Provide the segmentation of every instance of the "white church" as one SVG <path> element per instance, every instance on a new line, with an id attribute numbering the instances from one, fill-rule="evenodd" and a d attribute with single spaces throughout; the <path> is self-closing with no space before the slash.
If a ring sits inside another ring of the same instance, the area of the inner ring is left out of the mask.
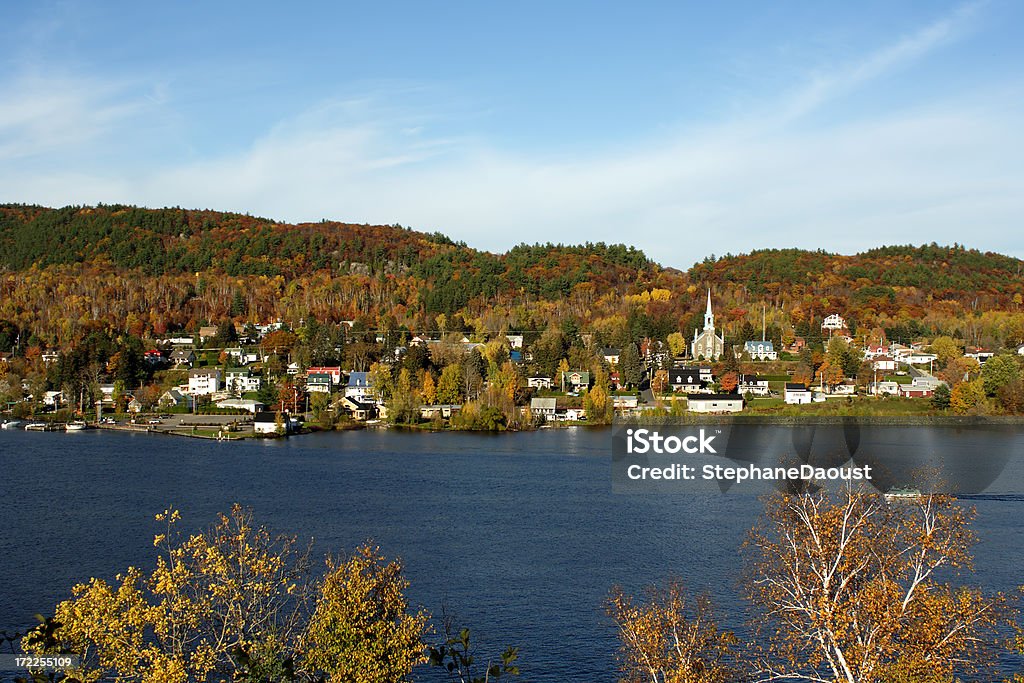
<path id="1" fill-rule="evenodd" d="M 720 336 L 716 334 L 711 302 L 711 293 L 709 288 L 707 299 L 707 305 L 705 314 L 703 331 L 699 332 L 695 330 L 694 337 L 691 347 L 691 354 L 694 359 L 718 360 L 725 351 L 724 334 Z"/>

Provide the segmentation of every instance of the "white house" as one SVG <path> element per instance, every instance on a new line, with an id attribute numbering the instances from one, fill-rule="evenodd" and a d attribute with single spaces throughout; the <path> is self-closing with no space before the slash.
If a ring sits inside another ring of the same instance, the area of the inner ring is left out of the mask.
<path id="1" fill-rule="evenodd" d="M 254 414 L 265 410 L 266 405 L 258 401 L 249 399 L 227 399 L 216 402 L 216 407 L 223 408 L 245 410 Z"/>
<path id="2" fill-rule="evenodd" d="M 306 379 L 306 390 L 315 393 L 330 393 L 333 385 L 332 380 L 330 375 L 325 373 L 309 373 Z"/>
<path id="3" fill-rule="evenodd" d="M 260 359 L 259 354 L 252 352 L 247 352 L 240 347 L 234 347 L 232 348 L 227 348 L 223 351 L 227 356 L 229 360 L 239 366 L 244 366 L 256 362 Z"/>
<path id="4" fill-rule="evenodd" d="M 749 341 L 745 342 L 743 350 L 751 360 L 767 361 L 768 360 L 777 360 L 778 354 L 774 349 L 773 342 L 765 340 L 759 341 Z"/>
<path id="5" fill-rule="evenodd" d="M 836 313 L 834 313 L 826 317 L 823 322 L 821 327 L 825 330 L 837 331 L 846 329 L 847 327 L 846 323 L 842 316 Z"/>
<path id="6" fill-rule="evenodd" d="M 368 373 L 364 372 L 353 372 L 349 374 L 348 382 L 345 389 L 345 396 L 362 402 L 374 402 L 376 397 L 373 386 L 368 377 Z"/>
<path id="7" fill-rule="evenodd" d="M 170 354 L 170 361 L 176 366 L 183 366 L 191 368 L 196 360 L 195 353 L 190 349 L 177 349 Z"/>
<path id="8" fill-rule="evenodd" d="M 188 393 L 194 396 L 213 394 L 220 390 L 222 377 L 220 369 L 210 368 L 198 368 L 189 371 L 188 384 Z"/>
<path id="9" fill-rule="evenodd" d="M 912 351 L 903 355 L 902 362 L 911 365 L 922 365 L 931 363 L 937 360 L 937 355 L 918 351 Z"/>
<path id="10" fill-rule="evenodd" d="M 601 353 L 604 360 L 610 365 L 618 365 L 620 361 L 621 350 L 617 348 L 602 348 Z"/>
<path id="11" fill-rule="evenodd" d="M 548 377 L 531 377 L 527 379 L 527 386 L 532 388 L 543 389 L 551 389 L 553 385 L 552 379 Z"/>
<path id="12" fill-rule="evenodd" d="M 786 383 L 784 391 L 784 400 L 786 404 L 807 404 L 811 403 L 813 398 L 812 393 L 807 387 L 800 383 Z"/>
<path id="13" fill-rule="evenodd" d="M 745 395 L 749 393 L 758 396 L 766 396 L 770 393 L 768 380 L 761 378 L 756 375 L 742 374 L 738 377 L 737 392 L 741 395 Z"/>
<path id="14" fill-rule="evenodd" d="M 710 392 L 709 386 L 713 378 L 710 366 L 678 366 L 670 369 L 668 375 L 668 381 L 673 391 L 679 391 L 687 393 Z"/>
<path id="15" fill-rule="evenodd" d="M 511 349 L 522 349 L 524 342 L 524 336 L 520 334 L 514 334 L 512 335 L 506 335 L 506 339 L 509 344 Z"/>
<path id="16" fill-rule="evenodd" d="M 744 401 L 741 395 L 734 394 L 692 394 L 687 396 L 688 400 L 687 408 L 690 412 L 705 413 L 730 413 L 742 411 Z"/>
<path id="17" fill-rule="evenodd" d="M 869 344 L 864 350 L 864 357 L 866 360 L 882 356 L 889 356 L 889 348 L 887 345 L 877 344 Z"/>
<path id="18" fill-rule="evenodd" d="M 556 412 L 556 398 L 533 398 L 531 401 L 531 414 L 536 417 L 553 418 Z"/>
<path id="19" fill-rule="evenodd" d="M 225 388 L 234 392 L 243 393 L 259 391 L 261 384 L 261 378 L 252 375 L 252 372 L 246 368 L 228 369 L 225 374 Z"/>
<path id="20" fill-rule="evenodd" d="M 289 433 L 296 430 L 298 426 L 296 422 L 286 413 L 280 413 L 266 411 L 254 413 L 253 421 L 254 432 L 257 434 L 278 434 L 278 420 L 280 416 L 280 428 L 283 433 Z"/>
<path id="21" fill-rule="evenodd" d="M 892 357 L 882 355 L 874 357 L 872 363 L 873 369 L 880 372 L 895 371 L 896 369 L 896 361 Z"/>
<path id="22" fill-rule="evenodd" d="M 868 393 L 872 395 L 879 396 L 886 395 L 895 396 L 900 394 L 900 387 L 899 383 L 892 381 L 881 381 L 877 382 L 870 382 L 868 385 Z"/>

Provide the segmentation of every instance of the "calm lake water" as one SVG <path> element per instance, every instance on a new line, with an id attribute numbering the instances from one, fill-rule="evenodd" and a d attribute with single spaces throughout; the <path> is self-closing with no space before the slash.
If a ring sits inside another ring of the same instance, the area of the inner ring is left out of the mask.
<path id="1" fill-rule="evenodd" d="M 615 630 L 603 612 L 603 601 L 615 583 L 632 590 L 674 575 L 712 596 L 727 627 L 742 628 L 744 606 L 736 597 L 740 568 L 738 549 L 761 508 L 754 494 L 618 495 L 611 492 L 609 430 L 570 429 L 499 435 L 370 431 L 309 435 L 286 440 L 227 443 L 109 432 L 53 433 L 0 432 L 0 630 L 24 629 L 36 612 L 50 612 L 75 583 L 95 576 L 109 579 L 129 565 L 152 567 L 154 514 L 171 505 L 183 511 L 182 529 L 191 532 L 205 527 L 236 501 L 252 508 L 260 521 L 279 531 L 315 538 L 318 553 L 347 551 L 370 538 L 405 564 L 411 601 L 439 615 L 443 603 L 472 629 L 484 652 L 497 653 L 508 643 L 520 646 L 523 681 L 616 681 Z M 1024 581 L 1021 521 L 1024 511 L 1024 491 L 971 498 L 978 511 L 975 583 L 992 590 L 1011 590 Z"/>

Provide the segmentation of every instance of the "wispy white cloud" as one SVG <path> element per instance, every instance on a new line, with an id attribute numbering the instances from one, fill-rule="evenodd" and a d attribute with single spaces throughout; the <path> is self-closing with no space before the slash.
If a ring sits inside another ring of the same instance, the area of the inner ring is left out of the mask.
<path id="1" fill-rule="evenodd" d="M 884 243 L 961 242 L 1024 256 L 1024 245 L 1014 229 L 1024 208 L 1024 123 L 1019 84 L 936 97 L 913 109 L 885 110 L 809 127 L 797 125 L 799 118 L 926 57 L 961 36 L 977 7 L 971 4 L 858 60 L 822 72 L 777 100 L 767 101 L 745 118 L 597 147 L 587 154 L 516 152 L 475 136 L 453 136 L 437 132 L 445 118 L 402 93 L 332 100 L 276 125 L 245 149 L 216 158 L 175 164 L 130 176 L 108 168 L 95 173 L 19 174 L 0 158 L 0 199 L 58 204 L 125 201 L 153 206 L 178 205 L 245 211 L 287 220 L 317 220 L 324 217 L 360 222 L 404 224 L 444 232 L 482 248 L 501 250 L 521 241 L 611 241 L 635 244 L 665 264 L 684 267 L 708 254 L 788 245 L 853 251 Z M 126 112 L 105 101 L 78 98 L 70 106 L 83 112 L 86 133 L 102 141 L 105 124 Z M 0 149 L 6 130 L 28 126 L 25 112 L 0 110 Z M 76 131 L 53 115 L 48 130 Z M 47 133 L 39 133 L 34 144 L 44 144 Z M 61 107 L 39 105 L 45 114 Z"/>

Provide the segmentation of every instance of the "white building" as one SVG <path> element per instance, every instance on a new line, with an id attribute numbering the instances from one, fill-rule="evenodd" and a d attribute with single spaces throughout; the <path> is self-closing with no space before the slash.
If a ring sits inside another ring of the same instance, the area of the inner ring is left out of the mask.
<path id="1" fill-rule="evenodd" d="M 188 384 L 188 393 L 194 396 L 207 395 L 213 394 L 220 390 L 222 377 L 220 370 L 211 368 L 198 368 L 189 371 Z"/>
<path id="2" fill-rule="evenodd" d="M 843 330 L 847 328 L 846 322 L 838 313 L 829 315 L 825 318 L 822 324 L 822 329 L 835 331 L 839 330 Z"/>
<path id="3" fill-rule="evenodd" d="M 709 288 L 708 292 L 703 331 L 699 333 L 695 330 L 693 340 L 691 344 L 691 354 L 694 359 L 718 360 L 725 350 L 724 335 L 717 335 L 715 331 L 714 318 L 711 302 L 711 293 Z"/>
<path id="4" fill-rule="evenodd" d="M 768 360 L 777 360 L 778 354 L 774 349 L 773 342 L 765 340 L 759 341 L 747 341 L 744 345 L 744 351 L 751 360 L 767 361 Z"/>
<path id="5" fill-rule="evenodd" d="M 741 395 L 734 394 L 692 394 L 688 396 L 688 403 L 687 408 L 690 412 L 705 413 L 730 413 L 742 411 L 744 401 Z"/>
<path id="6" fill-rule="evenodd" d="M 894 381 L 880 381 L 878 382 L 870 382 L 868 385 L 868 393 L 872 395 L 879 396 L 888 395 L 895 396 L 900 394 L 900 384 Z"/>
<path id="7" fill-rule="evenodd" d="M 227 370 L 225 374 L 225 388 L 232 392 L 243 393 L 259 391 L 261 384 L 261 378 L 252 375 L 251 371 L 243 368 Z"/>
<path id="8" fill-rule="evenodd" d="M 798 383 L 786 383 L 784 393 L 784 400 L 786 404 L 792 404 L 796 405 L 805 404 L 811 404 L 813 397 L 811 390 L 802 384 Z"/>
<path id="9" fill-rule="evenodd" d="M 531 414 L 537 417 L 553 418 L 556 412 L 556 398 L 533 398 L 531 401 Z"/>
<path id="10" fill-rule="evenodd" d="M 738 377 L 737 392 L 741 395 L 751 394 L 758 396 L 766 396 L 770 393 L 768 380 L 761 378 L 756 375 L 742 374 Z"/>
<path id="11" fill-rule="evenodd" d="M 259 401 L 248 399 L 226 399 L 217 402 L 216 405 L 219 408 L 227 408 L 232 409 L 245 410 L 254 414 L 264 410 L 267 406 Z"/>
<path id="12" fill-rule="evenodd" d="M 531 377 L 527 379 L 527 386 L 532 388 L 543 389 L 551 389 L 553 385 L 552 379 L 548 377 Z"/>

